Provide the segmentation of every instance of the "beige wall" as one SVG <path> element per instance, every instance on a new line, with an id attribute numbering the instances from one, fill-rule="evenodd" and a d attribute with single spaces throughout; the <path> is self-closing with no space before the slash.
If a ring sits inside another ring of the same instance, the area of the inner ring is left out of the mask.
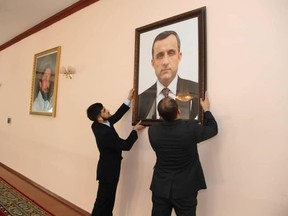
<path id="1" fill-rule="evenodd" d="M 91 211 L 98 185 L 95 180 L 95 172 L 98 154 L 93 135 L 90 129 L 90 123 L 85 114 L 87 106 L 96 101 L 102 101 L 113 113 L 126 97 L 133 84 L 134 42 L 135 28 L 203 6 L 207 7 L 207 19 L 208 89 L 211 101 L 211 108 L 219 123 L 219 135 L 199 146 L 200 155 L 207 179 L 208 189 L 199 192 L 198 216 L 288 216 L 288 174 L 287 170 L 288 134 L 288 75 L 287 71 L 288 29 L 288 0 L 249 0 L 239 1 L 223 0 L 217 1 L 205 0 L 144 0 L 102 0 L 80 11 L 0 52 L 0 138 L 0 161 L 46 188 L 86 210 Z M 136 144 L 130 152 L 124 153 L 124 157 L 115 208 L 115 215 L 124 216 L 146 216 L 150 214 L 151 204 L 151 194 L 149 187 L 155 157 L 147 138 L 147 128 L 140 135 Z M 56 118 L 43 116 L 29 115 L 29 106 L 34 54 L 57 46 L 62 46 L 61 66 L 70 65 L 76 67 L 77 73 L 72 80 L 59 76 L 57 108 Z M 120 136 L 126 137 L 131 129 L 131 110 L 117 126 Z M 7 117 L 12 117 L 12 124 L 7 124 Z M 117 90 L 116 97 L 109 87 Z"/>

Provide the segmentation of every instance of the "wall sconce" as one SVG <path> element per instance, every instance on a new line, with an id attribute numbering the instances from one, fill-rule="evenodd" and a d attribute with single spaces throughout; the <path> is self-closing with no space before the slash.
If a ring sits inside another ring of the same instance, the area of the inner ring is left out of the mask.
<path id="1" fill-rule="evenodd" d="M 77 73 L 76 72 L 75 68 L 74 68 L 71 66 L 67 66 L 67 67 L 66 69 L 63 65 L 63 67 L 61 67 L 60 72 L 64 76 L 67 78 L 73 79 L 71 78 L 73 78 L 73 74 Z"/>

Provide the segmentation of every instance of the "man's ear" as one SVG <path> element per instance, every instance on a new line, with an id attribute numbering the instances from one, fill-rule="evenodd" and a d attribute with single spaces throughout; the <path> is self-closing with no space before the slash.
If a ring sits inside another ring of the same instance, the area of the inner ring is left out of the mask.
<path id="1" fill-rule="evenodd" d="M 102 122 L 103 120 L 103 118 L 99 115 L 96 119 L 97 122 Z"/>
<path id="2" fill-rule="evenodd" d="M 182 52 L 179 52 L 179 58 L 178 56 L 179 60 L 180 62 L 182 58 Z"/>

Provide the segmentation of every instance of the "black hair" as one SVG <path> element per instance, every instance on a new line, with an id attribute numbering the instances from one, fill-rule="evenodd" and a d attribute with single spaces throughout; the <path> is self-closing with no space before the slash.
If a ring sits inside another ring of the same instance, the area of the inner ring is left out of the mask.
<path id="1" fill-rule="evenodd" d="M 157 41 L 163 40 L 167 38 L 168 36 L 173 35 L 176 37 L 178 47 L 178 51 L 180 52 L 181 42 L 178 34 L 174 31 L 166 31 L 162 32 L 156 36 L 153 42 L 152 47 L 152 58 L 154 54 L 154 46 Z"/>
<path id="2" fill-rule="evenodd" d="M 91 105 L 87 108 L 87 117 L 92 121 L 96 121 L 97 117 L 100 115 L 102 108 L 103 110 L 103 105 L 100 103 L 95 103 Z"/>
<path id="3" fill-rule="evenodd" d="M 167 98 L 163 98 L 159 103 L 157 107 L 159 114 L 165 121 L 172 121 L 176 119 L 177 117 L 178 109 L 178 105 L 176 101 L 170 97 L 165 97 Z"/>

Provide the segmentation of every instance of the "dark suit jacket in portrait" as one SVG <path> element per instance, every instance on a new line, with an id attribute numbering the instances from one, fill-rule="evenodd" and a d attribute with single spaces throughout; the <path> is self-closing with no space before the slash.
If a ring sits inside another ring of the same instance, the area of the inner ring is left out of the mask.
<path id="1" fill-rule="evenodd" d="M 204 127 L 193 120 L 188 121 L 179 119 L 172 122 L 164 122 L 152 124 L 148 130 L 149 140 L 152 147 L 156 154 L 157 158 L 150 188 L 155 195 L 168 198 L 172 196 L 174 198 L 182 198 L 191 195 L 198 190 L 206 188 L 206 184 L 198 153 L 197 144 L 214 136 L 218 133 L 218 129 L 216 121 L 210 111 L 206 111 L 204 114 Z"/>
<path id="2" fill-rule="evenodd" d="M 138 139 L 137 132 L 133 129 L 127 139 L 120 138 L 113 126 L 130 108 L 124 104 L 122 104 L 115 114 L 111 116 L 108 120 L 110 124 L 110 127 L 102 123 L 94 122 L 91 127 L 95 136 L 97 145 L 100 153 L 100 157 L 98 162 L 97 171 L 97 180 L 101 180 L 109 182 L 117 182 L 119 178 L 122 156 L 122 150 L 127 151 L 131 149 L 134 143 Z"/>
<path id="3" fill-rule="evenodd" d="M 181 115 L 183 119 L 194 119 L 198 115 L 198 111 L 199 101 L 198 103 L 199 96 L 199 92 L 198 83 L 178 77 L 177 87 L 176 98 L 175 98 L 181 111 Z M 148 89 L 141 93 L 138 97 L 138 102 L 137 115 L 139 119 L 156 119 L 156 112 L 157 108 L 156 101 L 157 87 L 156 83 Z M 184 100 L 188 97 L 192 98 L 192 107 L 191 104 L 191 100 L 186 101 Z"/>

